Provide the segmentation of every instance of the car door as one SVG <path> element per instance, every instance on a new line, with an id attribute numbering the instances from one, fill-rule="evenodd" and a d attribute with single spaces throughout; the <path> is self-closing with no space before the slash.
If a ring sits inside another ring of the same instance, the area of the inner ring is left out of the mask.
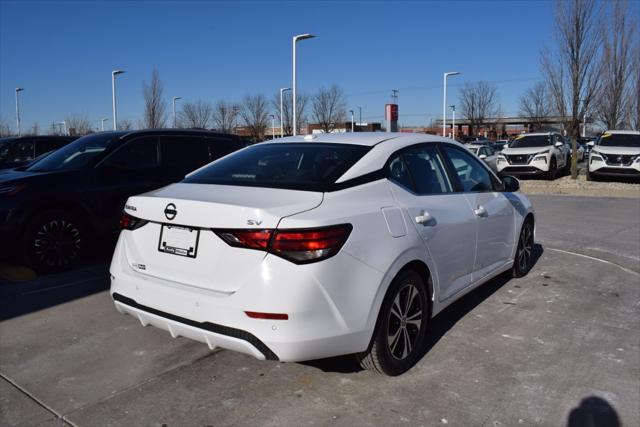
<path id="1" fill-rule="evenodd" d="M 473 282 L 481 279 L 491 274 L 509 262 L 515 240 L 515 209 L 501 190 L 501 184 L 481 162 L 461 148 L 448 144 L 442 144 L 442 148 L 449 166 L 454 171 L 458 186 L 461 188 L 475 216 L 477 231 L 476 255 L 474 265 Z"/>
<path id="2" fill-rule="evenodd" d="M 184 136 L 166 136 L 160 138 L 161 148 L 161 162 L 162 164 L 164 185 L 182 180 L 186 174 L 210 162 L 210 157 L 208 144 L 206 139 L 202 137 Z"/>
<path id="3" fill-rule="evenodd" d="M 162 182 L 158 146 L 158 138 L 154 136 L 146 136 L 129 141 L 109 155 L 97 166 L 97 184 L 94 191 L 94 197 L 100 199 L 96 202 L 101 208 L 98 213 L 99 219 L 106 228 L 110 229 L 117 226 L 117 220 L 124 207 L 125 202 L 130 196 L 146 192 L 160 187 Z"/>
<path id="4" fill-rule="evenodd" d="M 407 219 L 415 228 L 423 240 L 428 257 L 433 260 L 440 300 L 445 300 L 470 285 L 474 264 L 476 241 L 476 219 L 463 193 L 455 193 L 453 185 L 446 171 L 442 157 L 434 143 L 412 147 L 398 152 L 390 158 L 388 169 L 391 191 L 404 213 Z"/>

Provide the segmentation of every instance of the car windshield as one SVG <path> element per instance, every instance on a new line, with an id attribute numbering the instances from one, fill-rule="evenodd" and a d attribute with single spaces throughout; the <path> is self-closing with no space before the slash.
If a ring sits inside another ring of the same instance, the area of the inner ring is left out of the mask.
<path id="1" fill-rule="evenodd" d="M 475 154 L 478 154 L 479 147 L 468 147 L 468 150 Z"/>
<path id="2" fill-rule="evenodd" d="M 271 143 L 253 146 L 230 155 L 219 160 L 185 178 L 182 182 L 189 183 L 264 187 L 312 191 L 327 191 L 336 180 L 368 151 L 369 147 L 355 145 L 316 143 Z"/>
<path id="3" fill-rule="evenodd" d="M 509 145 L 509 148 L 522 148 L 539 147 L 543 147 L 551 145 L 551 135 L 520 135 L 513 140 Z"/>
<path id="4" fill-rule="evenodd" d="M 597 145 L 603 146 L 614 147 L 640 147 L 640 134 L 624 134 L 610 133 L 606 132 L 600 137 Z"/>
<path id="5" fill-rule="evenodd" d="M 117 140 L 120 135 L 118 134 L 108 133 L 110 134 L 96 134 L 83 137 L 61 148 L 29 166 L 26 170 L 35 172 L 80 169 L 88 165 Z"/>

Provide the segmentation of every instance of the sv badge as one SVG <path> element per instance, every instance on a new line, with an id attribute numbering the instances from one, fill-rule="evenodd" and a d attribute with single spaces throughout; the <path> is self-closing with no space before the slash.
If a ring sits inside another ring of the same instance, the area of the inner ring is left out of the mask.
<path id="1" fill-rule="evenodd" d="M 257 226 L 261 225 L 263 221 L 253 220 L 249 219 L 248 221 L 247 219 L 247 225 L 253 225 Z"/>

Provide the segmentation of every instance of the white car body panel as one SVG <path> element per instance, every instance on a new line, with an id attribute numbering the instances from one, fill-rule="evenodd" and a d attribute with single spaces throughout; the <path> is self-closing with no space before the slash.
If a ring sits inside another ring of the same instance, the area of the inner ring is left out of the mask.
<path id="1" fill-rule="evenodd" d="M 517 148 L 506 147 L 499 153 L 497 163 L 497 173 L 509 175 L 527 174 L 531 175 L 548 173 L 550 166 L 552 157 L 555 158 L 557 170 L 565 168 L 570 159 L 570 155 L 564 143 L 562 147 L 551 143 L 549 145 L 540 147 L 515 147 Z M 521 136 L 549 136 L 549 133 L 534 133 Z M 511 156 L 515 156 L 523 160 L 513 161 Z"/>
<path id="2" fill-rule="evenodd" d="M 589 154 L 588 165 L 589 172 L 595 175 L 607 175 L 614 176 L 616 175 L 640 178 L 640 147 L 610 146 L 603 146 L 598 144 L 593 146 Z M 607 131 L 608 134 L 640 135 L 640 131 Z"/>
<path id="3" fill-rule="evenodd" d="M 151 324 L 169 331 L 173 337 L 184 336 L 206 343 L 210 348 L 220 347 L 249 354 L 260 359 L 268 358 L 286 361 L 299 361 L 364 351 L 370 342 L 383 299 L 394 277 L 409 264 L 423 266 L 431 275 L 432 315 L 495 275 L 512 267 L 518 234 L 525 218 L 534 212 L 531 204 L 523 194 L 498 192 L 416 195 L 383 176 L 364 183 L 329 192 L 299 191 L 269 188 L 180 183 L 128 199 L 127 212 L 136 217 L 151 221 L 138 229 L 121 231 L 111 265 L 111 292 L 119 311 L 136 316 L 143 325 Z M 296 264 L 271 253 L 227 245 L 212 229 L 290 229 L 313 228 L 347 223 L 353 226 L 351 233 L 339 252 L 330 258 L 306 264 Z M 374 147 L 336 181 L 344 182 L 381 169 L 393 153 L 402 148 L 420 143 L 436 141 L 461 146 L 451 140 L 427 135 L 383 134 L 316 135 L 312 141 L 367 145 Z M 177 224 L 200 229 L 196 258 L 183 257 L 159 251 L 161 224 Z M 287 313 L 287 321 L 249 318 L 246 311 L 265 313 Z M 168 204 L 174 204 L 177 214 L 169 220 L 164 212 Z M 432 217 L 430 222 L 418 224 L 415 218 L 426 213 Z M 279 142 L 308 142 L 312 138 L 293 137 Z M 474 213 L 480 206 L 486 210 L 486 216 Z"/>

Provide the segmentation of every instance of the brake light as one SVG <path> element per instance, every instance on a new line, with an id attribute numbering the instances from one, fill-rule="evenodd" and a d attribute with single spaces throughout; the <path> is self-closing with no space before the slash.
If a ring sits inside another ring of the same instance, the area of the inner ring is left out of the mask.
<path id="1" fill-rule="evenodd" d="M 217 230 L 216 232 L 229 246 L 261 250 L 271 253 L 298 264 L 309 263 L 326 259 L 336 254 L 345 243 L 352 230 L 351 224 L 344 224 L 334 226 L 311 229 L 288 229 L 244 230 Z"/>
<path id="2" fill-rule="evenodd" d="M 124 211 L 123 211 L 119 221 L 119 225 L 121 230 L 135 230 L 147 224 L 148 221 L 130 215 Z"/>

